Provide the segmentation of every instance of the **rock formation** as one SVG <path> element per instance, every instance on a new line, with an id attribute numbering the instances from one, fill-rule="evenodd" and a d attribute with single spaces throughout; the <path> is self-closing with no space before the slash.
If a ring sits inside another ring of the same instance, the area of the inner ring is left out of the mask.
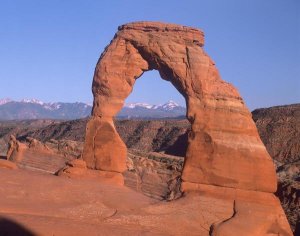
<path id="1" fill-rule="evenodd" d="M 7 158 L 16 165 L 21 168 L 40 171 L 54 174 L 65 166 L 67 161 L 72 160 L 78 158 L 78 154 L 80 157 L 80 151 L 82 148 L 77 142 L 71 141 L 60 141 L 52 140 L 52 142 L 43 143 L 31 137 L 27 137 L 25 142 L 20 142 L 12 135 L 9 143 L 9 147 L 7 153 Z"/>
<path id="2" fill-rule="evenodd" d="M 2 159 L 0 159 L 0 168 L 11 169 L 18 169 L 17 165 L 14 163 L 10 161 Z"/>
<path id="3" fill-rule="evenodd" d="M 96 67 L 93 82 L 93 91 L 94 99 L 92 117 L 88 123 L 83 157 L 89 168 L 107 171 L 123 172 L 126 168 L 126 147 L 116 131 L 112 119 L 122 107 L 125 99 L 131 92 L 135 82 L 145 71 L 157 69 L 163 79 L 170 81 L 185 98 L 187 106 L 187 117 L 192 125 L 182 178 L 184 182 L 196 184 L 204 184 L 249 190 L 272 192 L 276 191 L 276 176 L 272 161 L 260 139 L 250 113 L 236 89 L 221 79 L 214 63 L 203 50 L 204 40 L 204 33 L 197 29 L 178 25 L 149 22 L 137 22 L 120 26 L 118 32 L 102 54 Z M 183 184 L 183 188 L 190 185 Z"/>
<path id="4" fill-rule="evenodd" d="M 261 140 L 251 116 L 237 90 L 231 85 L 222 80 L 214 63 L 204 51 L 204 33 L 197 29 L 173 24 L 165 24 L 154 22 L 137 22 L 120 26 L 114 38 L 101 55 L 96 67 L 92 87 L 94 98 L 92 116 L 87 125 L 83 157 L 89 169 L 121 173 L 126 170 L 126 161 L 127 149 L 117 132 L 114 125 L 113 118 L 122 107 L 126 98 L 131 92 L 135 82 L 144 72 L 153 69 L 158 70 L 163 79 L 171 82 L 186 99 L 187 111 L 187 117 L 191 124 L 188 140 L 188 144 L 182 176 L 182 189 L 186 192 L 196 190 L 215 198 L 222 197 L 233 203 L 233 215 L 219 222 L 215 222 L 211 227 L 211 235 L 265 235 L 270 234 L 291 235 L 291 231 L 279 202 L 273 194 L 276 190 L 277 184 L 274 165 Z"/>

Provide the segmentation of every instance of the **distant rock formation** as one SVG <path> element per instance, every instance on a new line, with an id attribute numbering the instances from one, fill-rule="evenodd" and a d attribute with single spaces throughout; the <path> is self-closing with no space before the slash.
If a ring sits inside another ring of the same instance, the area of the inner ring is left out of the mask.
<path id="1" fill-rule="evenodd" d="M 290 163 L 295 161 L 300 160 L 300 104 L 292 104 L 292 105 L 269 107 L 271 108 L 265 108 L 257 109 L 252 112 L 254 120 L 256 124 L 259 131 L 260 136 L 266 147 L 271 156 L 277 161 L 281 163 Z"/>
<path id="2" fill-rule="evenodd" d="M 211 225 L 211 235 L 264 235 L 271 234 L 288 235 L 292 234 L 283 211 L 278 200 L 272 193 L 276 191 L 277 183 L 275 170 L 271 159 L 259 137 L 256 127 L 246 106 L 235 88 L 221 79 L 214 63 L 203 50 L 204 40 L 203 32 L 197 29 L 178 25 L 149 22 L 137 22 L 120 26 L 118 31 L 114 38 L 102 54 L 96 67 L 92 86 L 94 98 L 92 116 L 87 125 L 83 158 L 86 162 L 88 168 L 102 171 L 123 173 L 127 168 L 126 163 L 127 148 L 114 127 L 113 118 L 122 107 L 125 99 L 131 92 L 135 82 L 145 71 L 157 69 L 163 79 L 170 81 L 185 98 L 187 106 L 187 117 L 191 124 L 191 128 L 182 176 L 182 190 L 187 191 L 199 191 L 206 195 L 224 199 L 232 202 L 233 213 L 231 217 Z"/>

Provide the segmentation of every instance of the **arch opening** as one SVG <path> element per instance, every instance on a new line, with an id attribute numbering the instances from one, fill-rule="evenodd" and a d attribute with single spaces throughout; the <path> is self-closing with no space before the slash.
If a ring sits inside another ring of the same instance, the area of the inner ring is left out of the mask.
<path id="1" fill-rule="evenodd" d="M 169 80 L 162 79 L 160 74 L 158 70 L 154 69 L 150 70 L 144 72 L 139 78 L 137 78 L 132 91 L 126 99 L 124 103 L 129 103 L 144 102 L 155 105 L 158 105 L 170 100 L 173 100 L 181 106 L 186 107 L 186 103 L 185 99 L 179 91 L 173 86 Z"/>
<path id="2" fill-rule="evenodd" d="M 135 149 L 147 152 L 156 152 L 169 155 L 185 157 L 187 147 L 188 133 L 191 127 L 190 123 L 186 118 L 186 114 L 185 99 L 169 81 L 162 80 L 157 70 L 144 72 L 136 81 L 131 93 L 126 99 L 123 107 L 116 117 L 117 121 L 115 121 L 116 128 L 122 139 L 128 148 Z M 125 129 L 127 125 L 131 129 Z"/>
<path id="3" fill-rule="evenodd" d="M 127 148 L 127 170 L 123 173 L 125 185 L 143 193 L 148 196 L 162 200 L 171 200 L 180 197 L 182 194 L 180 190 L 181 178 L 180 178 L 186 153 L 188 140 L 188 133 L 191 127 L 190 123 L 186 118 L 185 98 L 181 94 L 170 81 L 162 79 L 159 72 L 155 70 L 144 71 L 142 75 L 136 79 L 131 92 L 126 99 L 123 107 L 116 117 L 114 123 L 117 131 Z"/>

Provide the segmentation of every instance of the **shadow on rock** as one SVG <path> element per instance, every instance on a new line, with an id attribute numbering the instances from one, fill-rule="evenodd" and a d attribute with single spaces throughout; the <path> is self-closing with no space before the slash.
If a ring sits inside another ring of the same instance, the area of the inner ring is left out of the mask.
<path id="1" fill-rule="evenodd" d="M 300 218 L 299 218 L 296 226 L 294 234 L 295 236 L 300 235 Z"/>
<path id="2" fill-rule="evenodd" d="M 168 147 L 168 148 L 165 152 L 166 154 L 171 155 L 184 157 L 186 154 L 188 143 L 188 136 L 189 130 L 184 133 L 185 134 L 180 135 L 172 146 Z"/>
<path id="3" fill-rule="evenodd" d="M 0 236 L 34 236 L 35 234 L 28 229 L 16 222 L 6 218 L 0 218 Z"/>

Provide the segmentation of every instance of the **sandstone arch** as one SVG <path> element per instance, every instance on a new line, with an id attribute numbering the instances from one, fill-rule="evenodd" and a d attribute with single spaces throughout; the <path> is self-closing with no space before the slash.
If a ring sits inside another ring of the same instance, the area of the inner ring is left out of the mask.
<path id="1" fill-rule="evenodd" d="M 203 49 L 204 43 L 204 33 L 197 29 L 178 25 L 153 22 L 137 22 L 120 26 L 114 38 L 105 49 L 98 62 L 95 71 L 92 88 L 94 99 L 92 117 L 88 123 L 83 157 L 89 168 L 110 172 L 116 172 L 121 173 L 125 170 L 126 148 L 115 129 L 113 122 L 113 118 L 123 106 L 123 102 L 131 92 L 135 82 L 145 71 L 156 69 L 164 80 L 169 80 L 186 99 L 187 111 L 187 117 L 193 127 L 189 137 L 189 143 L 182 175 L 184 190 L 195 189 L 202 185 L 213 185 L 248 190 L 253 190 L 267 192 L 275 192 L 277 183 L 275 172 L 272 161 L 260 139 L 250 113 L 246 107 L 237 90 L 231 85 L 222 80 L 214 63 Z"/>

